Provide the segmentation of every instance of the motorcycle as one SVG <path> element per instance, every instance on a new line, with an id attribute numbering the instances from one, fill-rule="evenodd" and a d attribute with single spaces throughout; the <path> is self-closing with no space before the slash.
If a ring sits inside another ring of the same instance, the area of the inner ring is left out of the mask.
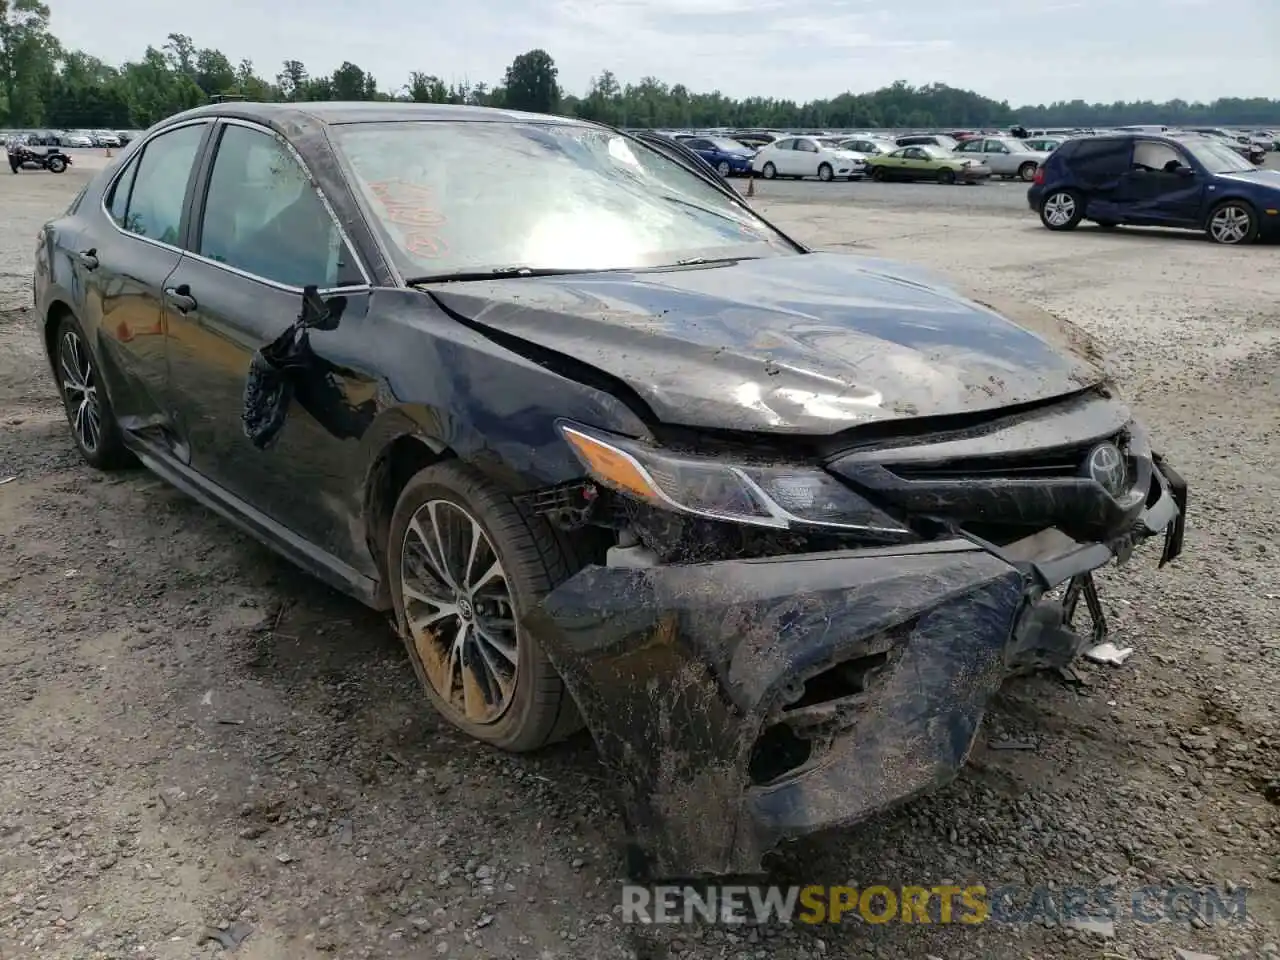
<path id="1" fill-rule="evenodd" d="M 57 174 L 63 173 L 72 163 L 72 158 L 57 148 L 49 148 L 43 153 L 38 152 L 25 145 L 18 144 L 8 146 L 8 160 L 12 173 L 17 174 L 21 169 L 32 166 Z"/>

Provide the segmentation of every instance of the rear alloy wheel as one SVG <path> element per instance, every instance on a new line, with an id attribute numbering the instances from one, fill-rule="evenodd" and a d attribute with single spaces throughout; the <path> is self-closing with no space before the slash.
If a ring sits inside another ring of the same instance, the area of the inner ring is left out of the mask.
<path id="1" fill-rule="evenodd" d="M 770 162 L 764 165 L 762 172 L 765 179 L 771 180 L 775 178 L 777 174 L 776 167 Z"/>
<path id="2" fill-rule="evenodd" d="M 721 177 L 729 177 L 731 172 L 731 168 L 727 161 L 720 161 L 717 166 L 717 170 Z"/>
<path id="3" fill-rule="evenodd" d="M 955 171 L 949 168 L 944 168 L 937 173 L 937 179 L 940 184 L 950 185 L 955 183 L 956 179 L 956 175 Z"/>
<path id="4" fill-rule="evenodd" d="M 1040 215 L 1043 223 L 1048 229 L 1058 231 L 1074 229 L 1080 222 L 1083 217 L 1083 204 L 1078 194 L 1069 190 L 1059 190 L 1048 194 L 1041 204 Z"/>
<path id="5" fill-rule="evenodd" d="M 1034 180 L 1038 166 L 1035 162 L 1025 162 L 1018 168 L 1018 175 L 1021 180 L 1025 182 L 1031 182 Z"/>
<path id="6" fill-rule="evenodd" d="M 63 173 L 66 169 L 66 163 L 61 157 L 55 157 L 48 160 L 47 167 L 50 172 L 57 174 Z"/>
<path id="7" fill-rule="evenodd" d="M 74 441 L 83 459 L 93 467 L 106 470 L 130 465 L 132 458 L 124 446 L 107 395 L 103 389 L 92 355 L 78 323 L 69 315 L 59 324 L 54 360 L 55 374 Z"/>
<path id="8" fill-rule="evenodd" d="M 1209 238 L 1216 243 L 1230 245 L 1241 245 L 1251 242 L 1257 237 L 1259 230 L 1257 216 L 1249 205 L 1241 201 L 1229 200 L 1220 204 L 1211 212 L 1206 229 Z"/>
<path id="9" fill-rule="evenodd" d="M 548 659 L 519 625 L 523 615 L 569 574 L 570 566 L 551 528 L 542 519 L 527 516 L 472 469 L 451 461 L 422 469 L 400 494 L 391 524 L 387 560 L 392 598 L 403 639 L 429 700 L 450 723 L 473 737 L 512 752 L 530 751 L 572 733 L 581 723 L 575 706 Z"/>
<path id="10" fill-rule="evenodd" d="M 818 176 L 821 181 L 830 182 L 833 178 L 834 174 L 831 165 L 827 163 L 822 163 L 818 169 Z"/>

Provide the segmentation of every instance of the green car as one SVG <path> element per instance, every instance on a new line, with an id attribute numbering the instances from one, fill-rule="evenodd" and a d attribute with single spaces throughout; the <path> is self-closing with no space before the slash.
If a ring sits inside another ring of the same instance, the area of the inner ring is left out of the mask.
<path id="1" fill-rule="evenodd" d="M 866 162 L 869 175 L 874 181 L 907 180 L 915 181 L 931 180 L 947 184 L 959 182 L 974 183 L 991 178 L 992 171 L 989 167 L 970 159 L 960 157 L 936 145 L 914 145 L 899 148 L 881 156 L 868 157 Z"/>

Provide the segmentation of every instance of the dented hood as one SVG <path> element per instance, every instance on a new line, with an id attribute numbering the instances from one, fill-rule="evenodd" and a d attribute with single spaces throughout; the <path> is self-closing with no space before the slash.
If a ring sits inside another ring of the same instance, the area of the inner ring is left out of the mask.
<path id="1" fill-rule="evenodd" d="M 820 253 L 671 269 L 520 278 L 434 286 L 428 292 L 446 309 L 479 326 L 494 329 L 586 362 L 634 388 L 662 422 L 696 427 L 815 434 L 831 433 L 864 422 L 985 410 L 1073 393 L 1102 379 L 1096 348 L 1078 332 L 1040 310 L 986 301 L 990 307 L 889 263 L 844 255 Z"/>

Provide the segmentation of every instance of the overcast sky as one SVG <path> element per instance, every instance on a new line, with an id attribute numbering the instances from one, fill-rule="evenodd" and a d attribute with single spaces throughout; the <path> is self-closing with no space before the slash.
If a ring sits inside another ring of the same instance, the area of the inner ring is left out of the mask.
<path id="1" fill-rule="evenodd" d="M 403 0 L 224 0 L 213 3 L 176 3 L 172 0 L 52 0 L 52 29 L 63 42 L 114 63 L 139 57 L 148 44 L 161 45 L 170 31 L 190 35 L 198 47 L 218 47 L 234 62 L 250 57 L 261 75 L 274 78 L 283 59 L 301 59 L 313 74 L 328 73 L 346 59 L 375 74 L 383 90 L 401 87 L 414 69 L 436 74 L 447 81 L 498 82 L 514 55 L 539 46 L 554 56 L 563 88 L 581 95 L 592 76 L 611 68 L 623 83 L 651 74 L 695 91 L 719 91 L 737 97 L 761 94 L 803 100 L 871 90 L 902 78 L 914 84 L 939 81 L 1019 104 L 1078 98 L 1097 101 L 1280 95 L 1280 0 L 756 0 L 476 0 L 454 4 Z"/>

